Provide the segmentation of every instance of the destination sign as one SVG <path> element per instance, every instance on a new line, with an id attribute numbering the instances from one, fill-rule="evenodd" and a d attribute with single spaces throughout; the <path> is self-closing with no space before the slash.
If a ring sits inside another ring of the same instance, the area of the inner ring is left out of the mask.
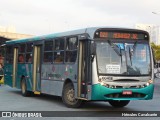
<path id="1" fill-rule="evenodd" d="M 148 40 L 148 35 L 147 34 L 139 33 L 125 32 L 114 32 L 100 31 L 101 32 L 96 32 L 95 34 L 95 38 L 104 38 L 119 39 L 127 39 L 138 40 L 142 39 L 140 40 Z"/>

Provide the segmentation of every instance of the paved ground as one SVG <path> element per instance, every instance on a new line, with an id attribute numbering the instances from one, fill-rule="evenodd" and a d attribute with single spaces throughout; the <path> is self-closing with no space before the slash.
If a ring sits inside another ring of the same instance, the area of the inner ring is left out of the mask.
<path id="1" fill-rule="evenodd" d="M 72 111 L 102 111 L 115 113 L 115 115 L 117 111 L 127 111 L 125 112 L 132 111 L 160 111 L 160 79 L 156 79 L 155 82 L 155 87 L 154 96 L 153 100 L 147 100 L 135 101 L 131 101 L 129 105 L 123 108 L 114 108 L 110 106 L 107 102 L 88 102 L 84 104 L 81 108 L 75 109 L 71 108 L 67 108 L 62 102 L 61 98 L 59 97 L 52 96 L 46 95 L 35 96 L 29 97 L 23 97 L 21 94 L 20 90 L 14 88 L 10 88 L 10 87 L 4 85 L 0 86 L 0 111 L 71 111 L 69 114 L 72 114 Z M 83 119 L 88 119 L 97 120 L 95 119 L 107 120 L 103 117 L 82 117 L 84 118 Z M 88 116 L 91 116 L 97 114 L 97 116 L 98 116 L 98 113 L 94 112 L 88 112 Z M 112 117 L 109 119 L 114 119 L 112 120 L 119 119 L 127 119 L 126 117 L 124 118 Z M 74 117 L 74 120 L 80 120 L 82 119 L 81 117 Z M 61 119 L 70 119 L 69 117 L 62 117 Z M 21 119 L 19 118 L 7 118 L 10 119 L 14 120 L 17 119 Z M 143 119 L 153 119 L 148 117 L 146 118 L 140 118 Z M 59 116 L 58 118 L 54 117 L 54 119 L 60 119 Z M 128 118 L 131 119 L 140 119 L 138 118 Z M 74 114 L 79 114 L 79 112 L 73 113 Z M 50 118 L 44 118 L 47 119 L 52 119 Z M 32 118 L 27 118 L 30 119 L 34 119 Z M 156 119 L 158 118 L 153 118 Z M 104 116 L 104 112 L 103 113 Z"/>

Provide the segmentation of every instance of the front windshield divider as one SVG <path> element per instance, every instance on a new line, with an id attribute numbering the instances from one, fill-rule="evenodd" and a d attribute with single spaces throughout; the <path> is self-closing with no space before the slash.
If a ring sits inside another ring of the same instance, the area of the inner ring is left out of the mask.
<path id="1" fill-rule="evenodd" d="M 134 55 L 134 53 L 137 45 L 137 41 L 136 41 L 133 46 L 132 48 L 133 52 Z"/>

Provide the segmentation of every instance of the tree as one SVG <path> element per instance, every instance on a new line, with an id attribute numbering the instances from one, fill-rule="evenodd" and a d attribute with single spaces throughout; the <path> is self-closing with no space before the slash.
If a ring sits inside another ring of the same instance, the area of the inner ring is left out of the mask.
<path id="1" fill-rule="evenodd" d="M 160 45 L 156 45 L 153 43 L 151 43 L 151 46 L 153 50 L 155 58 L 156 61 L 160 61 Z"/>

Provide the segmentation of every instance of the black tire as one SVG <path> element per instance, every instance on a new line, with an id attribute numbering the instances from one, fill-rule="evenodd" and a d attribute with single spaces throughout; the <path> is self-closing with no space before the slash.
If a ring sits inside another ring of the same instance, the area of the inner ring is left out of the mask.
<path id="1" fill-rule="evenodd" d="M 26 80 L 24 79 L 22 79 L 21 84 L 21 94 L 26 97 L 31 95 L 31 93 L 32 92 L 28 91 L 27 90 Z"/>
<path id="2" fill-rule="evenodd" d="M 75 92 L 74 89 L 73 85 L 70 83 L 69 83 L 65 85 L 63 89 L 62 98 L 64 104 L 68 107 L 72 108 L 76 108 L 80 107 L 80 106 L 82 102 L 82 100 L 78 99 L 75 98 L 74 93 Z"/>
<path id="3" fill-rule="evenodd" d="M 120 107 L 123 107 L 129 104 L 130 101 L 128 100 L 110 100 L 112 101 L 108 101 L 110 105 L 114 106 L 112 107 L 118 107 L 116 108 Z"/>

